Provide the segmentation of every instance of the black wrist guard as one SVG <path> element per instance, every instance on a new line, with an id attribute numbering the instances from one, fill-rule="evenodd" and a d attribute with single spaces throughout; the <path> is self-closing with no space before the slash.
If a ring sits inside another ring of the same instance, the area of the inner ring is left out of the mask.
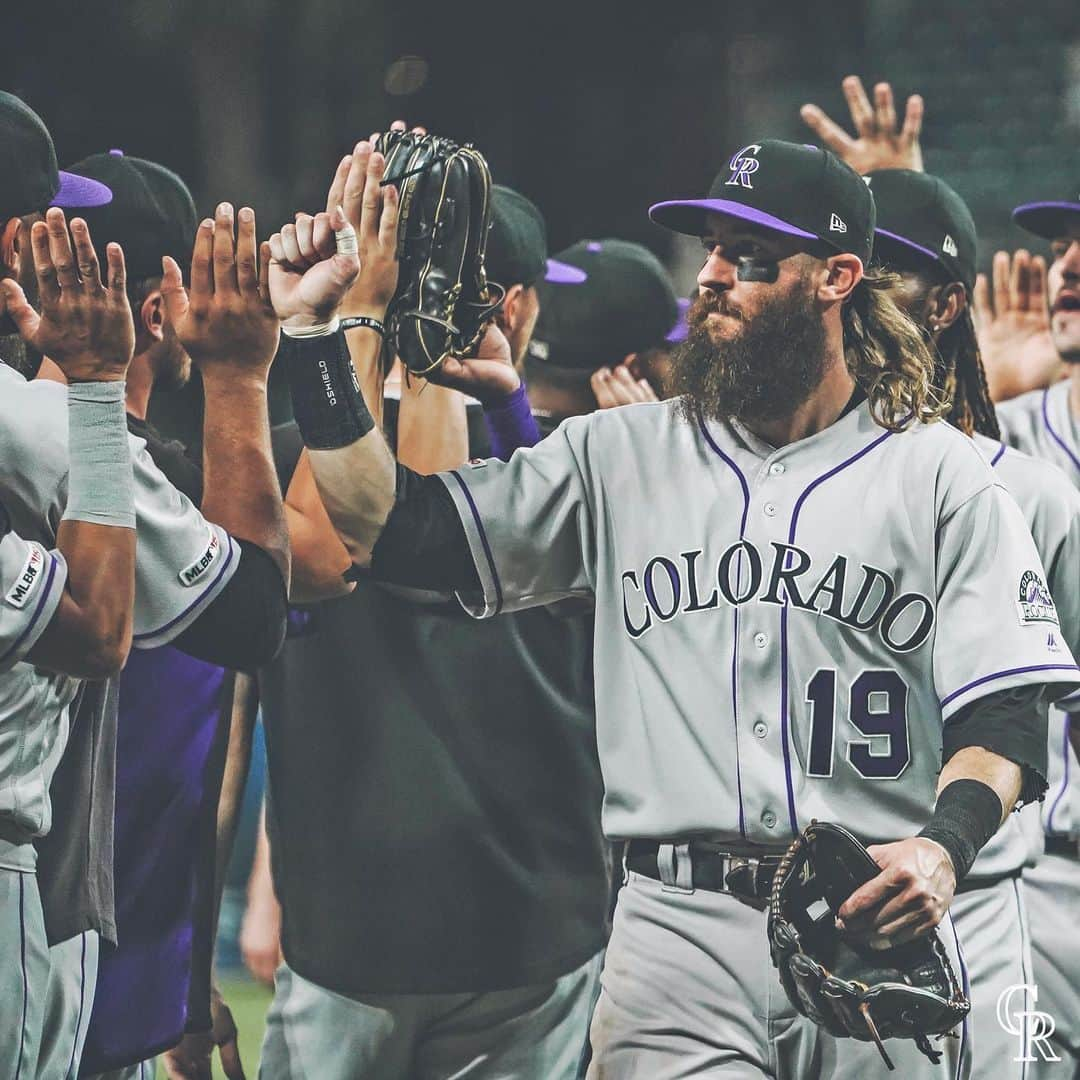
<path id="1" fill-rule="evenodd" d="M 935 841 L 945 848 L 953 862 L 957 884 L 964 879 L 979 852 L 1000 827 L 1003 809 L 999 796 L 987 785 L 974 779 L 959 779 L 944 788 L 939 796 L 933 816 L 927 825 L 918 835 Z"/>
<path id="2" fill-rule="evenodd" d="M 284 363 L 289 384 L 295 419 L 305 445 L 310 449 L 333 450 L 352 444 L 374 428 L 374 421 L 361 395 L 343 334 L 340 330 L 331 335 L 309 338 L 293 338 L 281 335 L 278 357 Z"/>

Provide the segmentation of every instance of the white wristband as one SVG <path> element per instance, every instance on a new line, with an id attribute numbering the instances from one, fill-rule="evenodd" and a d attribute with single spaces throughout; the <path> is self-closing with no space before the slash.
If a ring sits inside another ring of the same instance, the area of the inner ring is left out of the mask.
<path id="1" fill-rule="evenodd" d="M 290 338 L 299 339 L 315 338 L 334 335 L 338 331 L 340 324 L 340 319 L 336 314 L 329 322 L 303 327 L 290 327 L 282 323 L 281 332 Z"/>

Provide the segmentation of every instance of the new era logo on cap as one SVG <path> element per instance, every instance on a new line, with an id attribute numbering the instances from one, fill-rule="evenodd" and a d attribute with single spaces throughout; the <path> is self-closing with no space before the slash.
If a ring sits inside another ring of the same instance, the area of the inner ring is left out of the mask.
<path id="1" fill-rule="evenodd" d="M 947 234 L 946 235 L 942 244 L 942 251 L 946 254 L 955 258 L 958 256 L 958 250 L 956 242 L 951 235 Z"/>
<path id="2" fill-rule="evenodd" d="M 845 233 L 848 231 L 847 226 L 843 220 L 835 213 L 831 213 L 830 219 L 829 230 L 838 233 Z"/>
<path id="3" fill-rule="evenodd" d="M 726 185 L 740 185 L 746 188 L 754 188 L 749 177 L 760 168 L 760 163 L 755 156 L 761 149 L 760 144 L 750 144 L 735 154 L 728 165 L 732 171 L 731 177 L 726 181 Z"/>

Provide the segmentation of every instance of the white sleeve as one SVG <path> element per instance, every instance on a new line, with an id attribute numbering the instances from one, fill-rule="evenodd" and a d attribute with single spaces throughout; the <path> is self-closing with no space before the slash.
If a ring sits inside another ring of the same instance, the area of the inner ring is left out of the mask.
<path id="1" fill-rule="evenodd" d="M 934 643 L 934 674 L 944 719 L 982 696 L 1012 687 L 1040 683 L 1054 685 L 1058 698 L 1080 686 L 1080 673 L 1062 630 L 1039 556 L 1021 511 L 1000 485 L 988 486 L 955 509 L 939 528 L 937 551 L 938 624 Z"/>
<path id="2" fill-rule="evenodd" d="M 57 551 L 49 551 L 39 543 L 26 541 L 9 531 L 0 540 L 0 671 L 5 671 L 23 659 L 37 641 L 55 613 L 62 597 L 67 577 L 67 568 L 63 556 Z"/>

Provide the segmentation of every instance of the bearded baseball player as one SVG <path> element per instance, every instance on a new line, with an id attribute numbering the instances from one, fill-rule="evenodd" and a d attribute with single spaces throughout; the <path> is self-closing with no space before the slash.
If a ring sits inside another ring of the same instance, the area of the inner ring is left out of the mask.
<path id="1" fill-rule="evenodd" d="M 452 591 L 479 617 L 577 596 L 595 600 L 598 745 L 605 782 L 604 826 L 609 838 L 628 841 L 627 868 L 591 1034 L 594 1076 L 866 1076 L 881 1067 L 874 1045 L 829 1036 L 787 999 L 770 965 L 764 906 L 783 851 L 811 820 L 843 821 L 866 842 L 877 869 L 837 909 L 844 935 L 885 948 L 917 942 L 943 922 L 939 943 L 963 977 L 948 905 L 980 849 L 1017 803 L 1044 790 L 1046 732 L 1038 704 L 1075 688 L 1079 671 L 1067 648 L 1050 650 L 1045 629 L 1053 613 L 1040 561 L 1021 514 L 969 439 L 936 420 L 945 408 L 933 392 L 934 362 L 919 330 L 882 291 L 887 282 L 866 273 L 874 227 L 873 197 L 861 178 L 827 151 L 766 139 L 735 153 L 706 198 L 660 203 L 653 219 L 704 239 L 706 251 L 687 341 L 672 370 L 680 398 L 573 418 L 532 450 L 427 479 L 398 468 L 356 394 L 340 407 L 292 387 L 323 501 L 353 558 L 384 580 Z M 954 1076 L 970 1069 L 964 1034 L 921 1051 L 915 1041 L 889 1043 L 894 1062 L 905 1076 Z M 316 321 L 305 341 L 314 380 L 321 355 L 338 346 L 332 321 Z"/>
<path id="2" fill-rule="evenodd" d="M 1029 1067 L 1029 1077 L 1080 1074 L 1080 947 L 1075 932 L 1080 881 L 1080 773 L 1077 763 L 1079 697 L 1074 695 L 1051 713 L 1050 730 L 1049 790 L 1043 805 L 1045 852 L 1024 874 L 1025 895 L 1031 927 L 1035 982 L 1039 994 L 1037 1008 L 1054 1020 L 1049 1044 L 1061 1062 L 1041 1057 Z M 1074 189 L 1063 198 L 1022 205 L 1014 211 L 1014 220 L 1025 229 L 1051 242 L 1052 260 L 1047 273 L 1047 304 L 1052 338 L 1059 354 L 1069 367 L 1070 378 L 997 405 L 1003 436 L 1008 444 L 1060 467 L 1075 486 L 1080 488 L 1080 191 Z"/>
<path id="3" fill-rule="evenodd" d="M 874 257 L 902 276 L 897 301 L 930 334 L 940 357 L 937 382 L 952 402 L 949 420 L 974 440 L 1021 508 L 1047 571 L 1047 584 L 1056 604 L 1062 639 L 1075 655 L 1080 648 L 1080 495 L 1060 469 L 1001 443 L 971 316 L 971 295 L 975 284 L 976 232 L 973 220 L 961 197 L 940 179 L 920 172 L 892 169 L 867 174 L 877 209 Z M 1023 988 L 1008 1000 L 1012 1012 L 1046 1007 L 1043 994 L 1026 996 L 1033 982 L 1030 927 L 1020 878 L 1025 862 L 1031 858 L 1031 824 L 1038 833 L 1038 809 L 1032 805 L 1021 815 L 1011 815 L 978 856 L 967 878 L 959 887 L 951 910 L 965 955 L 972 1002 L 974 1075 L 1027 1077 L 1030 1063 L 1018 1059 L 1016 1035 L 998 1021 L 998 1004 L 1013 986 Z"/>

